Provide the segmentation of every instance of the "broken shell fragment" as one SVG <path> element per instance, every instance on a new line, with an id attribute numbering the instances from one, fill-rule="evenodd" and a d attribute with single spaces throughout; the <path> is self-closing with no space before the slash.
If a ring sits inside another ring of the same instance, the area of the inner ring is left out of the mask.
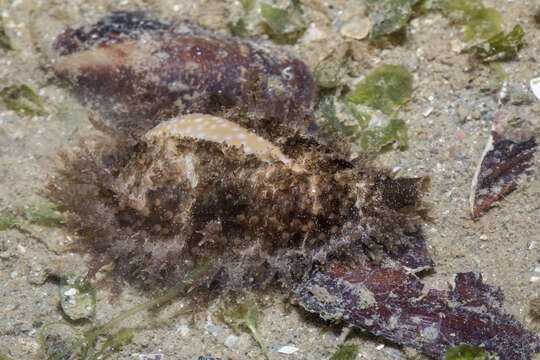
<path id="1" fill-rule="evenodd" d="M 534 162 L 534 157 L 537 146 L 536 140 L 524 129 L 515 130 L 512 126 L 512 112 L 505 110 L 500 110 L 495 116 L 490 137 L 482 155 L 472 181 L 470 199 L 470 209 L 472 217 L 475 218 L 488 209 L 497 201 L 516 189 L 520 175 L 528 169 Z"/>
<path id="2" fill-rule="evenodd" d="M 217 113 L 232 108 L 251 114 L 301 121 L 312 109 L 316 88 L 311 72 L 303 62 L 278 48 L 266 48 L 252 41 L 217 35 L 193 24 L 183 23 L 174 26 L 151 19 L 141 12 L 129 13 L 117 12 L 88 28 L 68 29 L 58 37 L 54 45 L 57 56 L 53 65 L 57 74 L 71 84 L 76 94 L 96 113 L 102 116 L 103 125 L 130 134 L 139 136 L 161 121 L 177 114 L 194 112 Z"/>
<path id="3" fill-rule="evenodd" d="M 537 99 L 540 99 L 540 77 L 538 77 L 530 80 L 530 87 Z"/>
<path id="4" fill-rule="evenodd" d="M 512 360 L 529 360 L 534 353 L 540 349 L 540 340 L 528 331 L 514 318 L 501 308 L 503 296 L 499 288 L 484 283 L 480 274 L 472 272 L 456 274 L 453 291 L 432 289 L 424 290 L 424 285 L 418 277 L 411 273 L 407 267 L 391 259 L 387 259 L 381 264 L 375 264 L 360 253 L 357 261 L 352 264 L 336 263 L 318 272 L 313 273 L 311 277 L 297 288 L 296 292 L 300 305 L 310 312 L 316 312 L 326 319 L 341 320 L 397 343 L 408 345 L 438 359 L 443 359 L 447 349 L 463 343 L 481 347 L 491 354 L 497 354 L 501 359 Z"/>

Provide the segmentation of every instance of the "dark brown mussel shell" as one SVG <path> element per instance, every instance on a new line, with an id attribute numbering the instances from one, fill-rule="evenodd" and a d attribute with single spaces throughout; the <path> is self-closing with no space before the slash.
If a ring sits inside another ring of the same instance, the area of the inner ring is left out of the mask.
<path id="1" fill-rule="evenodd" d="M 312 74 L 304 63 L 281 49 L 265 47 L 253 41 L 214 34 L 198 26 L 188 23 L 166 24 L 150 18 L 143 12 L 116 12 L 88 28 L 68 29 L 58 36 L 53 46 L 58 56 L 54 63 L 54 68 L 58 75 L 72 85 L 75 92 L 96 114 L 100 115 L 105 126 L 130 134 L 138 136 L 162 120 L 180 113 L 197 112 L 215 114 L 231 109 L 260 118 L 286 120 L 295 127 L 295 123 L 306 122 L 305 115 L 312 111 L 316 87 Z"/>

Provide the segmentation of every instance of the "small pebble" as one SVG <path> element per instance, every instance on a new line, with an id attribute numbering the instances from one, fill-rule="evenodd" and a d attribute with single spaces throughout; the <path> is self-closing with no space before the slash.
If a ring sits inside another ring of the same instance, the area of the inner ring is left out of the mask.
<path id="1" fill-rule="evenodd" d="M 357 40 L 361 40 L 367 37 L 369 33 L 371 28 L 371 24 L 369 18 L 365 17 L 354 17 L 342 26 L 340 32 L 342 36 L 350 38 Z"/>
<path id="2" fill-rule="evenodd" d="M 234 335 L 229 335 L 225 340 L 224 342 L 225 346 L 226 346 L 231 349 L 235 349 L 236 348 L 238 344 L 240 339 L 238 336 Z"/>

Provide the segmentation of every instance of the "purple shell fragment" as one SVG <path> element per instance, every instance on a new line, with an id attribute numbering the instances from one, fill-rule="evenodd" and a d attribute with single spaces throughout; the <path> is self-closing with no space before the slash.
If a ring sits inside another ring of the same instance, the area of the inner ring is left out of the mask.
<path id="1" fill-rule="evenodd" d="M 520 118 L 519 113 L 514 109 L 510 110 L 504 109 L 498 111 L 494 119 L 491 134 L 474 176 L 471 188 L 470 204 L 472 217 L 477 218 L 492 207 L 495 203 L 516 189 L 521 175 L 534 165 L 537 142 L 533 135 L 533 131 L 526 126 L 518 127 L 512 126 L 516 119 Z"/>
<path id="2" fill-rule="evenodd" d="M 456 274 L 454 285 L 454 290 L 448 291 L 431 289 L 422 297 L 423 283 L 405 267 L 389 259 L 378 265 L 366 257 L 362 257 L 351 267 L 335 266 L 329 270 L 315 273 L 312 277 L 297 288 L 296 293 L 300 303 L 308 311 L 318 313 L 326 319 L 341 320 L 397 343 L 408 345 L 436 358 L 443 359 L 448 348 L 464 343 L 480 347 L 490 354 L 494 353 L 507 360 L 529 360 L 532 354 L 540 349 L 540 340 L 523 328 L 518 321 L 501 308 L 503 297 L 500 289 L 483 283 L 481 275 L 473 272 Z"/>

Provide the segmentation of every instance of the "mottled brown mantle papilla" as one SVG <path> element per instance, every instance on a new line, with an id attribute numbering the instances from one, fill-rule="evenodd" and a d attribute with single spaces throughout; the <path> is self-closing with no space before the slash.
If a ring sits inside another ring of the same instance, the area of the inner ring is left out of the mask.
<path id="1" fill-rule="evenodd" d="M 347 257 L 352 248 L 362 247 L 375 259 L 385 252 L 394 253 L 409 245 L 409 235 L 416 231 L 414 221 L 398 211 L 398 207 L 419 203 L 421 180 L 394 180 L 387 172 L 375 169 L 365 160 L 348 161 L 311 140 L 307 141 L 299 135 L 283 131 L 283 143 L 275 143 L 287 157 L 302 167 L 301 172 L 278 160 L 267 160 L 226 144 L 190 138 L 163 137 L 131 145 L 112 146 L 102 139 L 94 147 L 85 145 L 74 156 L 65 158 L 66 167 L 50 186 L 52 198 L 64 209 L 70 212 L 68 227 L 80 234 L 79 246 L 94 253 L 97 265 L 113 262 L 116 274 L 123 278 L 140 280 L 149 287 L 170 285 L 181 279 L 185 272 L 204 262 L 212 262 L 215 266 L 213 276 L 217 286 L 224 289 L 264 288 L 271 284 L 292 288 L 312 270 L 337 256 Z"/>

